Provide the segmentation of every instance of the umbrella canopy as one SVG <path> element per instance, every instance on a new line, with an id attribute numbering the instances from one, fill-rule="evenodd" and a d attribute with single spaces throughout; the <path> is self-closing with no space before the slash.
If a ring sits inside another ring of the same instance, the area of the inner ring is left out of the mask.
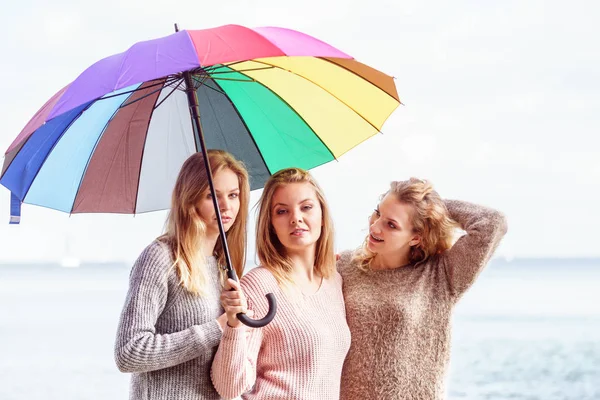
<path id="1" fill-rule="evenodd" d="M 384 122 L 400 103 L 392 77 L 355 60 L 350 56 L 315 38 L 293 30 L 271 27 L 251 29 L 234 24 L 210 29 L 181 31 L 163 38 L 137 43 L 126 51 L 100 60 L 52 97 L 36 114 L 6 151 L 0 182 L 11 191 L 14 202 L 24 202 L 72 213 L 140 213 L 169 208 L 171 192 L 181 165 L 189 155 L 200 150 L 198 130 L 192 121 L 183 73 L 189 70 L 198 102 L 201 128 L 207 148 L 225 149 L 245 162 L 251 176 L 251 188 L 260 188 L 269 175 L 280 169 L 293 166 L 309 169 L 334 159 L 380 131 Z"/>

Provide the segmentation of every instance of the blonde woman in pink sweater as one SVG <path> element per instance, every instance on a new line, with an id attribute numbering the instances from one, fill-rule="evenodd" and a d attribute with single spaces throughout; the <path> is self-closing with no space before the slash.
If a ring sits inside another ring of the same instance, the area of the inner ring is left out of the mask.
<path id="1" fill-rule="evenodd" d="M 359 251 L 343 253 L 338 263 L 338 269 L 343 277 L 348 322 L 352 335 L 352 344 L 342 371 L 341 399 L 415 399 L 440 400 L 445 398 L 444 380 L 450 354 L 451 315 L 456 303 L 474 282 L 491 257 L 507 229 L 505 217 L 496 210 L 467 202 L 442 199 L 429 182 L 413 178 L 392 183 L 371 215 L 368 235 Z M 456 227 L 462 228 L 466 233 L 453 244 Z"/>
<path id="2" fill-rule="evenodd" d="M 295 168 L 280 170 L 268 180 L 262 194 L 257 225 L 257 253 L 261 266 L 250 271 L 238 283 L 230 280 L 221 297 L 228 321 L 212 366 L 212 380 L 217 392 L 227 400 L 240 396 L 244 399 L 279 399 L 316 400 L 339 399 L 342 366 L 350 344 L 350 334 L 346 320 L 341 277 L 336 271 L 332 220 L 322 190 L 308 172 Z M 240 323 L 235 315 L 251 310 L 256 318 L 266 314 L 268 307 L 265 297 L 266 293 L 273 293 L 277 299 L 278 311 L 272 322 L 263 328 L 247 328 Z"/>

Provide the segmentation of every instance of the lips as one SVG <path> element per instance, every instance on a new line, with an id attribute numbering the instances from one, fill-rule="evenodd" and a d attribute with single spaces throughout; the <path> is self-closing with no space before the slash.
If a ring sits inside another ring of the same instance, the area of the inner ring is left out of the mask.
<path id="1" fill-rule="evenodd" d="M 296 229 L 289 234 L 292 236 L 302 236 L 308 230 L 304 229 Z"/>
<path id="2" fill-rule="evenodd" d="M 374 242 L 375 243 L 382 243 L 384 241 L 383 239 L 376 236 L 371 233 L 370 233 L 369 237 L 370 241 Z"/>
<path id="3" fill-rule="evenodd" d="M 223 223 L 227 223 L 232 221 L 232 218 L 227 216 L 223 216 L 222 215 L 221 220 Z"/>

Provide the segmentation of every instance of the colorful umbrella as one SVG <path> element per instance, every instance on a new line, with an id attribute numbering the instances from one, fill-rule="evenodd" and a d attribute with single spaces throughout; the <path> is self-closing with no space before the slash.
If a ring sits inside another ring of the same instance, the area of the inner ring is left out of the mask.
<path id="1" fill-rule="evenodd" d="M 277 27 L 249 28 L 232 24 L 210 29 L 181 31 L 162 38 L 137 43 L 126 51 L 100 60 L 47 101 L 6 151 L 0 182 L 11 191 L 11 223 L 19 223 L 22 202 L 74 213 L 140 213 L 168 208 L 172 189 L 181 165 L 192 153 L 210 148 L 224 149 L 245 162 L 251 176 L 251 188 L 260 188 L 269 175 L 281 169 L 292 166 L 310 169 L 334 159 L 379 132 L 386 119 L 400 103 L 393 79 L 323 42 L 297 31 Z"/>

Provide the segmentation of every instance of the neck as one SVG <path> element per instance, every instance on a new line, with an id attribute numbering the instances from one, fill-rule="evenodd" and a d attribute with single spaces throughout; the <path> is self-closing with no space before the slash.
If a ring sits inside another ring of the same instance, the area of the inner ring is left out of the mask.
<path id="1" fill-rule="evenodd" d="M 210 232 L 205 236 L 201 239 L 203 243 L 204 252 L 204 256 L 206 257 L 213 256 L 214 254 L 215 249 L 217 241 L 218 240 L 220 240 L 218 231 L 217 233 Z"/>
<path id="2" fill-rule="evenodd" d="M 309 248 L 301 251 L 295 251 L 292 253 L 288 253 L 288 257 L 291 259 L 293 267 L 292 275 L 294 280 L 297 280 L 311 282 L 315 279 L 315 250 L 313 246 Z"/>
<path id="3" fill-rule="evenodd" d="M 388 255 L 376 254 L 371 264 L 371 269 L 376 270 L 387 270 L 399 268 L 406 266 L 410 264 L 409 256 L 408 253 L 403 253 L 401 254 L 392 254 Z"/>

